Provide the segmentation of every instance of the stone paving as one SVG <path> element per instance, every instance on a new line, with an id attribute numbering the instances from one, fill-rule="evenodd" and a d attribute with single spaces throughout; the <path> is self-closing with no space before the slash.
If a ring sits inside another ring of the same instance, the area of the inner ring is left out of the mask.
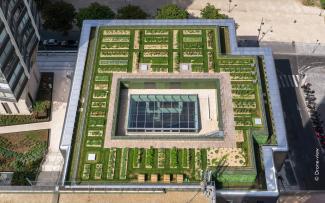
<path id="1" fill-rule="evenodd" d="M 208 161 L 208 165 L 213 166 L 220 165 L 218 164 L 217 164 L 220 160 L 221 162 L 224 157 L 225 161 L 222 165 L 224 166 L 231 167 L 241 167 L 246 166 L 245 159 L 243 155 L 244 151 L 240 148 L 212 148 L 207 151 Z"/>
<path id="2" fill-rule="evenodd" d="M 291 43 L 291 41 L 315 44 L 317 39 L 323 44 L 325 44 L 325 29 L 319 29 L 325 27 L 325 21 L 324 17 L 325 13 L 324 11 L 320 17 L 321 10 L 316 7 L 307 7 L 301 4 L 301 0 L 233 0 L 230 6 L 231 10 L 229 14 L 229 0 L 220 0 L 216 1 L 206 0 L 131 0 L 120 1 L 122 0 L 90 0 L 86 1 L 82 0 L 65 0 L 68 2 L 72 3 L 77 9 L 88 6 L 91 2 L 97 2 L 109 6 L 116 11 L 120 7 L 130 4 L 138 5 L 146 11 L 154 15 L 158 7 L 172 3 L 176 4 L 188 10 L 190 14 L 196 17 L 200 15 L 200 10 L 208 3 L 220 8 L 222 13 L 226 14 L 235 19 L 239 26 L 236 33 L 240 36 L 257 36 L 261 20 L 263 17 L 265 24 L 262 29 L 262 32 L 269 30 L 272 26 L 273 32 L 268 32 L 263 39 L 263 41 L 269 41 L 286 42 Z"/>

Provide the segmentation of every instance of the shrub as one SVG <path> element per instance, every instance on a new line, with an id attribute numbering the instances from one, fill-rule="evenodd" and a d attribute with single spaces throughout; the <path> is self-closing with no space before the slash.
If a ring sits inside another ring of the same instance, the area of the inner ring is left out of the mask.
<path id="1" fill-rule="evenodd" d="M 65 1 L 56 1 L 58 2 L 50 3 L 46 4 L 43 10 L 42 15 L 43 20 L 44 18 L 44 23 L 43 25 L 45 29 L 50 29 L 56 31 L 65 33 L 72 28 L 72 24 L 74 20 L 75 16 L 75 9 L 72 4 L 64 2 Z"/>
<path id="2" fill-rule="evenodd" d="M 139 6 L 131 5 L 127 5 L 127 6 L 119 8 L 117 12 L 117 18 L 120 19 L 146 19 L 148 16 L 148 14 L 143 11 Z"/>
<path id="3" fill-rule="evenodd" d="M 106 6 L 100 4 L 95 2 L 96 3 L 91 3 L 88 7 L 80 9 L 76 16 L 77 24 L 77 25 L 81 29 L 83 20 L 92 19 L 110 19 L 115 18 L 115 14 L 110 7 Z"/>
<path id="4" fill-rule="evenodd" d="M 220 11 L 220 9 L 215 8 L 215 6 L 208 3 L 205 8 L 204 7 L 201 11 L 201 17 L 205 19 L 227 19 L 228 17 L 227 15 L 219 13 Z"/>
<path id="5" fill-rule="evenodd" d="M 181 8 L 174 4 L 168 4 L 170 5 L 166 5 L 161 8 L 157 10 L 156 19 L 184 19 L 188 18 L 189 14 L 186 10 Z"/>

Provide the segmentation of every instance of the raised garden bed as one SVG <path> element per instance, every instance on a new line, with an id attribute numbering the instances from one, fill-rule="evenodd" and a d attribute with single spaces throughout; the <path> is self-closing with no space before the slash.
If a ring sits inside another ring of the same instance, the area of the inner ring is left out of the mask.
<path id="1" fill-rule="evenodd" d="M 33 105 L 33 111 L 31 115 L 0 115 L 0 126 L 4 126 L 15 125 L 31 123 L 44 122 L 49 121 L 51 118 L 51 109 L 52 97 L 52 93 L 54 74 L 52 73 L 41 73 L 41 76 L 40 83 L 36 99 Z"/>
<path id="2" fill-rule="evenodd" d="M 12 185 L 29 185 L 26 179 L 27 178 L 32 181 L 36 179 L 37 173 L 38 175 L 40 165 L 47 151 L 48 138 L 49 134 L 48 130 L 41 130 L 37 131 L 30 131 L 14 133 L 2 134 L 0 136 L 0 172 L 6 172 L 10 171 L 14 172 Z"/>

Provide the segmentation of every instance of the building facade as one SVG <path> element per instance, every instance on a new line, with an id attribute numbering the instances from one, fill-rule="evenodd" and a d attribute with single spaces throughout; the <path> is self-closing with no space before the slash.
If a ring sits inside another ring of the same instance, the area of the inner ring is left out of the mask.
<path id="1" fill-rule="evenodd" d="M 30 114 L 32 109 L 32 105 L 35 100 L 40 79 L 40 75 L 36 65 L 36 57 L 38 45 L 40 38 L 39 32 L 38 30 L 40 22 L 39 14 L 37 12 L 36 3 L 32 0 L 1 0 L 0 7 L 0 104 L 0 114 Z"/>

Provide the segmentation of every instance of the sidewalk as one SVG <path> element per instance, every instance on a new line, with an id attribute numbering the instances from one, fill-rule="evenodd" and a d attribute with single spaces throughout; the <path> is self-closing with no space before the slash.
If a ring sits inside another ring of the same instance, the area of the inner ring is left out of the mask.
<path id="1" fill-rule="evenodd" d="M 54 71 L 54 79 L 52 97 L 52 120 L 48 122 L 36 123 L 19 125 L 9 126 L 0 127 L 0 134 L 4 133 L 8 133 L 26 131 L 30 131 L 44 129 L 50 129 L 50 133 L 48 151 L 44 162 L 42 166 L 42 171 L 49 172 L 57 171 L 61 171 L 64 161 L 59 148 L 60 141 L 64 122 L 65 114 L 70 87 L 71 81 L 66 77 L 68 72 L 72 70 L 60 70 L 58 71 Z M 48 177 L 40 175 L 40 177 Z"/>
<path id="2" fill-rule="evenodd" d="M 324 20 L 325 11 L 320 17 L 319 15 L 321 12 L 320 8 L 314 7 L 307 7 L 301 4 L 301 0 L 233 0 L 230 6 L 231 12 L 229 13 L 229 0 L 220 0 L 216 1 L 208 0 L 149 0 L 145 1 L 141 0 L 127 0 L 123 1 L 109 0 L 90 0 L 86 1 L 80 0 L 65 0 L 65 1 L 73 4 L 77 10 L 80 8 L 88 6 L 91 2 L 97 2 L 101 4 L 109 6 L 115 11 L 119 8 L 128 4 L 138 5 L 151 15 L 155 15 L 157 9 L 164 5 L 173 3 L 187 9 L 192 16 L 199 17 L 200 15 L 200 10 L 205 7 L 207 3 L 209 3 L 221 9 L 221 12 L 235 19 L 239 26 L 237 30 L 238 36 L 257 36 L 262 17 L 265 23 L 262 28 L 262 32 L 265 32 L 272 27 L 273 32 L 268 32 L 263 39 L 263 41 L 272 41 L 293 43 L 291 41 L 306 43 L 316 43 L 316 39 L 321 43 L 325 43 L 325 18 Z"/>
<path id="3" fill-rule="evenodd" d="M 50 129 L 50 122 L 42 122 L 40 123 L 36 123 L 26 124 L 18 125 L 6 126 L 0 127 L 0 134 L 10 133 L 17 132 L 30 131 L 46 129 Z"/>

